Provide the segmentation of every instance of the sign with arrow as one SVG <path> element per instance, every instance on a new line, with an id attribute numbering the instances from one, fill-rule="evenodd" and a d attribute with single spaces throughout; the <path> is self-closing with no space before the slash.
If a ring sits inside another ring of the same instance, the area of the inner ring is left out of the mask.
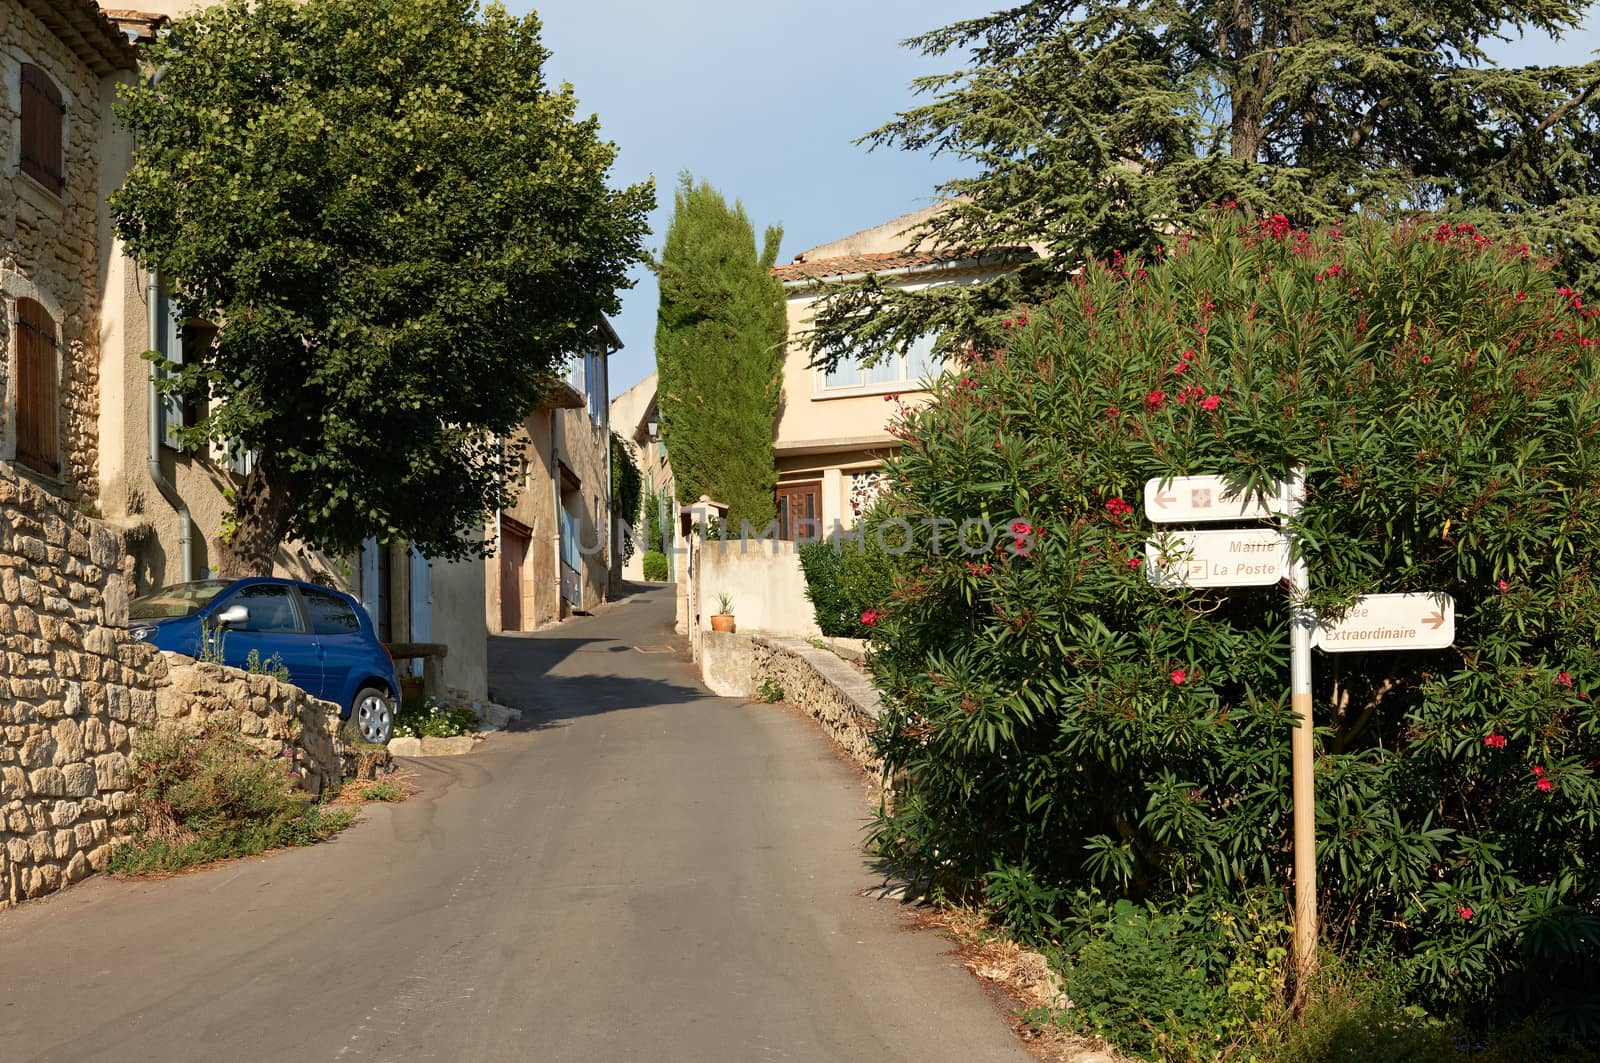
<path id="1" fill-rule="evenodd" d="M 1226 478 L 1209 474 L 1205 476 L 1180 476 L 1165 480 L 1158 478 L 1147 481 L 1144 488 L 1144 504 L 1148 519 L 1156 523 L 1188 523 L 1218 521 L 1251 521 L 1272 519 L 1280 507 L 1281 485 L 1274 485 L 1274 492 L 1264 499 L 1257 495 L 1247 497 L 1231 493 Z"/>
<path id="2" fill-rule="evenodd" d="M 1146 577 L 1157 586 L 1215 587 L 1271 585 L 1284 578 L 1288 570 L 1288 545 L 1286 537 L 1276 528 L 1253 528 L 1171 532 L 1146 542 Z"/>
<path id="3" fill-rule="evenodd" d="M 1385 650 L 1420 650 L 1446 648 L 1454 643 L 1454 603 L 1450 595 L 1421 593 L 1363 595 L 1339 620 L 1319 621 L 1313 633 L 1312 645 L 1326 652 L 1355 652 Z"/>

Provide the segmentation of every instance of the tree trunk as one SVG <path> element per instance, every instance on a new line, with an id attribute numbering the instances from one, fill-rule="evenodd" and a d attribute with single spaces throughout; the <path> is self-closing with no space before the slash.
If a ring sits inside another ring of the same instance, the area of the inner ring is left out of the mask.
<path id="1" fill-rule="evenodd" d="M 283 540 L 289 517 L 289 488 L 284 478 L 270 472 L 265 462 L 258 462 L 247 477 L 240 491 L 235 510 L 236 525 L 233 534 L 226 538 L 219 536 L 214 541 L 219 576 L 228 579 L 271 575 L 274 555 Z"/>

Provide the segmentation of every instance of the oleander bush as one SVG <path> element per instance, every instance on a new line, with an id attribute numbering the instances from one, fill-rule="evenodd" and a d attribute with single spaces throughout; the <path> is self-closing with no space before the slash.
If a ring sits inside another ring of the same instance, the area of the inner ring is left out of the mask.
<path id="1" fill-rule="evenodd" d="M 1466 225 L 1366 222 L 1314 233 L 1220 209 L 1208 232 L 1179 239 L 1156 261 L 1093 264 L 1050 303 L 1013 313 L 1002 350 L 975 353 L 938 383 L 932 404 L 903 413 L 888 505 L 918 529 L 918 549 L 895 560 L 894 589 L 877 627 L 875 668 L 886 706 L 879 748 L 905 788 L 872 835 L 878 849 L 947 894 L 980 895 L 1024 937 L 1060 950 L 1071 993 L 1096 994 L 1085 964 L 1132 916 L 1174 965 L 1204 971 L 1211 986 L 1246 952 L 1283 993 L 1282 939 L 1210 950 L 1181 928 L 1253 908 L 1265 927 L 1289 922 L 1290 825 L 1287 591 L 1283 587 L 1191 590 L 1156 587 L 1146 576 L 1141 486 L 1150 478 L 1221 473 L 1242 490 L 1265 492 L 1298 465 L 1309 487 L 1302 521 L 1313 607 L 1334 614 L 1363 593 L 1439 591 L 1455 597 L 1456 642 L 1448 651 L 1314 655 L 1323 944 L 1356 969 L 1382 962 L 1400 1003 L 1488 1037 L 1536 1019 L 1548 1043 L 1600 1035 L 1600 669 L 1595 653 L 1600 630 L 1600 405 L 1594 312 L 1523 245 L 1491 241 Z M 1135 1013 L 1185 1015 L 1148 979 L 1117 1004 L 1077 1012 L 1102 1030 Z M 1155 1029 L 1143 1041 L 1165 1059 L 1227 1055 L 1223 1043 L 1158 1042 Z M 975 517 L 1000 530 L 993 542 L 956 544 L 951 528 Z"/>
<path id="2" fill-rule="evenodd" d="M 913 545 L 892 507 L 876 504 L 866 511 L 849 532 L 828 540 L 805 544 L 798 551 L 815 617 L 821 632 L 828 637 L 870 638 L 892 592 L 896 566 L 895 556 Z"/>
<path id="3" fill-rule="evenodd" d="M 645 580 L 651 582 L 666 582 L 669 578 L 669 568 L 666 555 L 659 550 L 652 549 L 645 552 L 642 559 L 642 573 Z"/>

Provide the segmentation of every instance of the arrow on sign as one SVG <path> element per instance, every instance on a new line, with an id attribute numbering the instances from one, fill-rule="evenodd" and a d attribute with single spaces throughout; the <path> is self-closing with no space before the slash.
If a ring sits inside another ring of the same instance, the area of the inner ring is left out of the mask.
<path id="1" fill-rule="evenodd" d="M 1175 496 L 1157 492 L 1153 500 L 1160 508 L 1164 509 L 1177 500 Z"/>
<path id="2" fill-rule="evenodd" d="M 1430 625 L 1434 630 L 1438 630 L 1445 622 L 1445 617 L 1441 614 L 1436 612 L 1432 614 L 1421 618 L 1421 622 Z"/>

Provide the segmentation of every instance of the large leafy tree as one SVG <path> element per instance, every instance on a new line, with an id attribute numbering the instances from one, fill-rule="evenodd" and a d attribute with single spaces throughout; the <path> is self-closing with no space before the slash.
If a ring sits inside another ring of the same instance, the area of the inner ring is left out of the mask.
<path id="1" fill-rule="evenodd" d="M 232 0 L 177 21 L 146 54 L 157 77 L 126 92 L 117 109 L 138 144 L 127 181 L 111 200 L 118 231 L 141 264 L 162 274 L 183 313 L 221 325 L 205 357 L 171 369 L 170 388 L 206 411 L 183 432 L 185 442 L 219 441 L 257 456 L 238 492 L 232 522 L 217 544 L 219 571 L 228 575 L 267 572 L 274 551 L 288 536 L 343 553 L 368 536 L 407 538 L 435 556 L 464 556 L 483 512 L 506 501 L 496 439 L 521 421 L 573 352 L 590 345 L 598 318 L 616 310 L 629 265 L 640 260 L 653 186 L 609 187 L 615 145 L 600 139 L 597 119 L 577 120 L 571 86 L 548 87 L 538 22 L 466 0 Z"/>
<path id="2" fill-rule="evenodd" d="M 1300 225 L 1327 224 L 1363 210 L 1447 210 L 1482 228 L 1518 227 L 1537 247 L 1562 255 L 1566 279 L 1591 287 L 1600 276 L 1600 113 L 1600 64 L 1506 70 L 1490 63 L 1483 43 L 1527 30 L 1559 35 L 1581 22 L 1585 0 L 1437 5 L 1398 0 L 1352 5 L 1331 0 L 1296 3 L 1028 0 L 1013 7 L 915 37 L 906 43 L 933 57 L 966 53 L 965 69 L 916 81 L 927 101 L 863 138 L 870 144 L 962 156 L 976 169 L 936 189 L 956 201 L 920 234 L 946 250 L 1036 247 L 1044 256 L 995 283 L 911 292 L 869 281 L 840 289 L 816 319 L 818 358 L 901 349 L 917 336 L 937 329 L 946 350 L 993 344 L 997 327 L 1017 306 L 1035 302 L 1087 259 L 1149 252 L 1199 225 L 1208 203 L 1233 201 L 1260 215 L 1281 213 Z"/>
<path id="3" fill-rule="evenodd" d="M 774 517 L 776 475 L 771 441 L 778 410 L 787 325 L 783 290 L 771 272 L 781 240 L 782 227 L 768 227 L 758 251 L 753 224 L 739 202 L 730 206 L 717 190 L 684 174 L 676 193 L 674 210 L 659 263 L 660 292 L 656 344 L 661 432 L 670 444 L 678 501 L 691 504 L 704 494 L 729 505 L 728 519 L 763 526 Z"/>

